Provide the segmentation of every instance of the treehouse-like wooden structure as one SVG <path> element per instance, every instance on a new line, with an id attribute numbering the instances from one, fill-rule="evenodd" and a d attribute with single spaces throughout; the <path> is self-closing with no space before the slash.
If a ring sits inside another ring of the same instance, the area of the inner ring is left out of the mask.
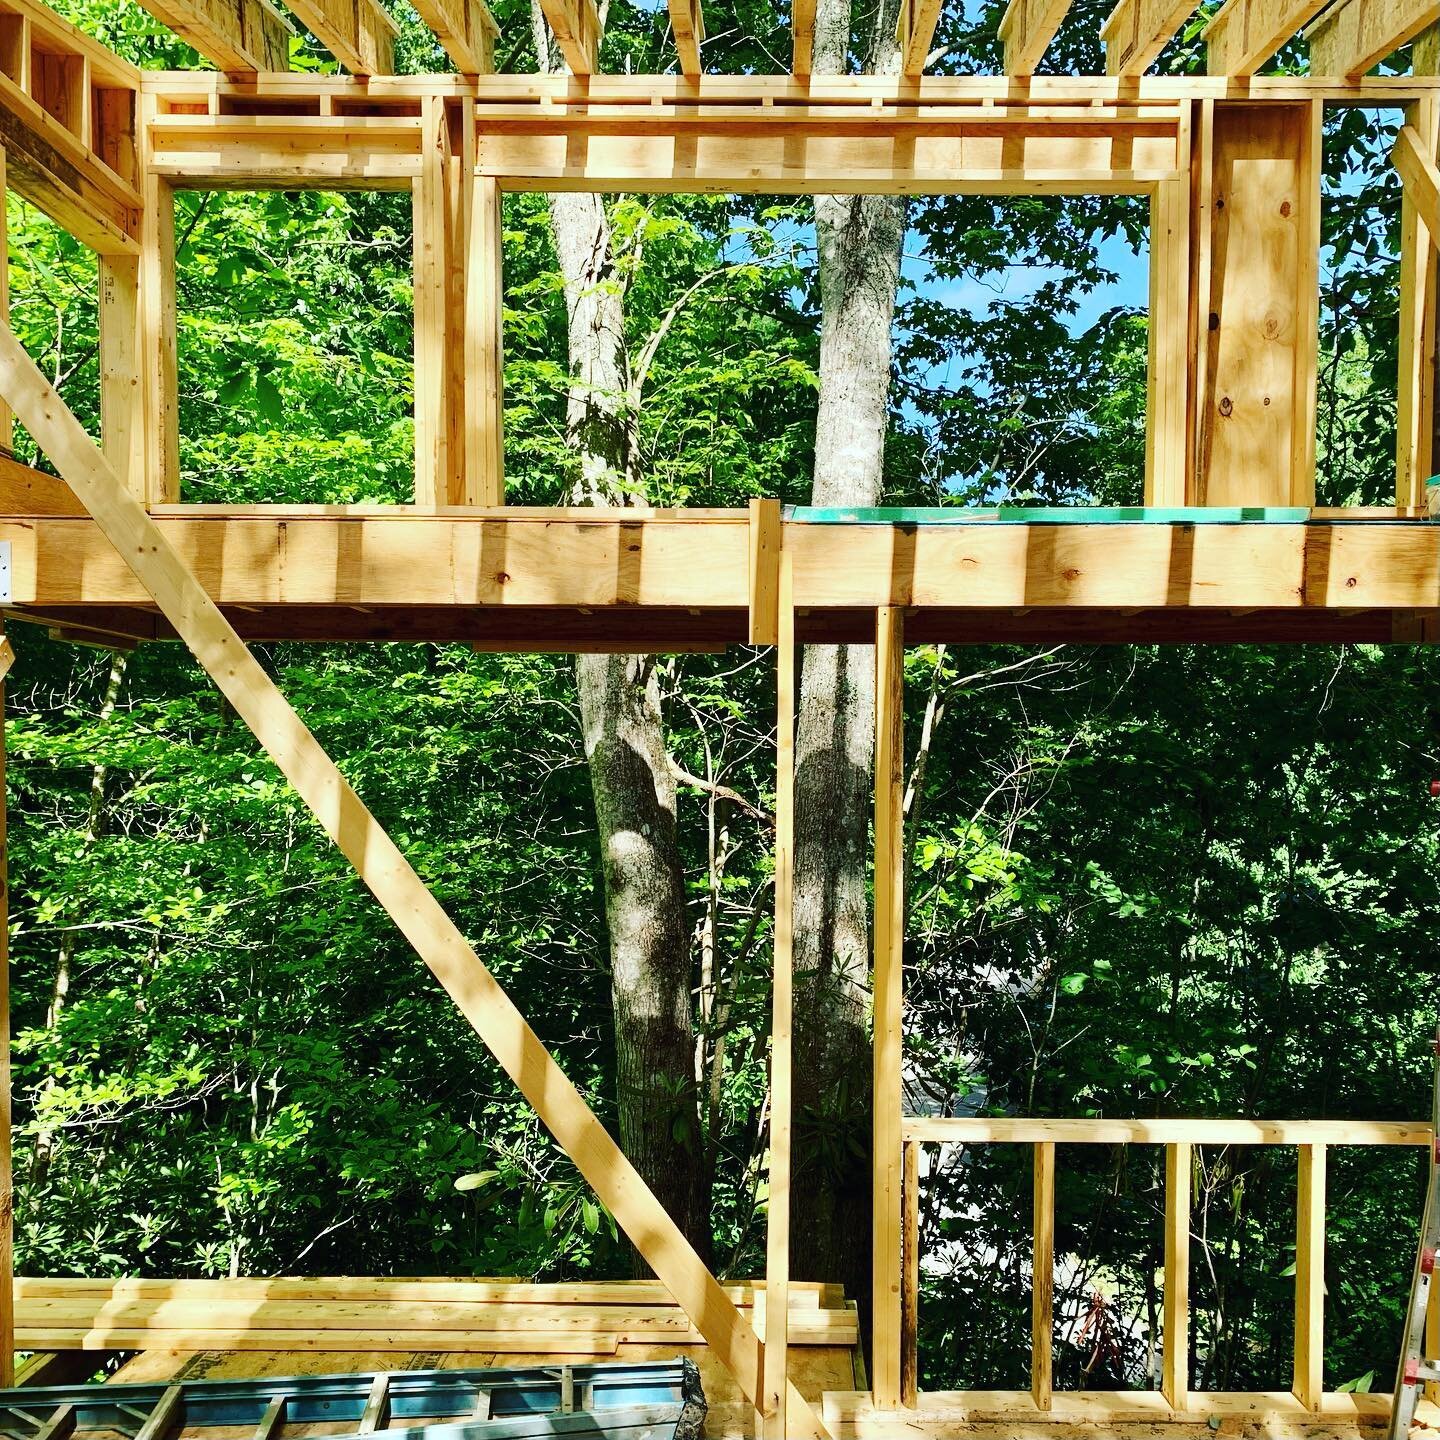
<path id="1" fill-rule="evenodd" d="M 69 638 L 119 645 L 177 637 L 192 649 L 654 1268 L 664 1294 L 543 1296 L 502 1293 L 284 1288 L 289 1282 L 162 1283 L 21 1282 L 0 1312 L 0 1363 L 13 1350 L 235 1351 L 350 1350 L 517 1354 L 538 1325 L 524 1304 L 580 1305 L 588 1343 L 696 1343 L 742 1399 L 734 1425 L 775 1437 L 983 1434 L 1359 1433 L 1384 1423 L 1388 1397 L 1324 1393 L 1322 1375 L 1326 1152 L 1331 1146 L 1431 1145 L 1428 1123 L 912 1119 L 902 1111 L 901 662 L 906 641 L 1434 641 L 1440 622 L 1440 527 L 1426 516 L 1434 421 L 1436 241 L 1440 234 L 1440 4 L 1406 0 L 1228 0 L 1207 27 L 1208 76 L 1162 79 L 1145 73 L 1195 5 L 1121 0 L 1105 24 L 1106 75 L 1035 75 L 1070 0 L 1012 0 L 1002 26 L 1006 74 L 925 76 L 940 0 L 904 0 L 899 75 L 812 75 L 813 0 L 794 0 L 792 74 L 705 75 L 700 0 L 668 0 L 680 74 L 595 74 L 599 24 L 593 0 L 541 0 L 569 74 L 493 75 L 496 28 L 483 0 L 415 0 L 459 73 L 392 75 L 393 26 L 377 0 L 288 0 L 349 75 L 287 74 L 288 21 L 266 0 L 142 0 L 218 68 L 213 72 L 141 73 L 34 0 L 0 0 L 0 146 L 6 182 L 100 256 L 101 434 L 93 440 L 1 325 L 0 395 L 64 479 L 0 462 L 0 609 Z M 505 190 L 1144 194 L 1151 213 L 1146 509 L 1131 512 L 840 514 L 754 503 L 747 511 L 537 510 L 504 507 L 500 197 Z M 716 1282 L 477 956 L 245 647 L 247 639 L 456 640 L 495 650 L 702 650 L 746 642 L 777 646 L 779 718 L 772 1127 L 766 1303 Z M 187 506 L 178 486 L 174 191 L 306 187 L 409 190 L 415 210 L 415 501 L 413 507 Z M 804 1367 L 797 1346 L 852 1343 L 854 1315 L 789 1276 L 791 833 L 795 647 L 811 640 L 874 643 L 878 665 L 875 897 L 874 1212 L 874 1301 L 868 1380 Z M 1380 511 L 1314 509 L 1321 122 L 1326 105 L 1403 110 L 1395 161 L 1404 183 L 1395 506 Z M 914 1351 L 919 1147 L 954 1142 L 1028 1144 L 1035 1164 L 1033 1385 L 1029 1392 L 917 1395 Z M 1164 1386 L 1154 1393 L 1054 1393 L 1050 1369 L 1055 1146 L 1089 1141 L 1165 1147 Z M 1191 1149 L 1208 1143 L 1295 1146 L 1299 1163 L 1294 1387 L 1284 1394 L 1190 1394 L 1186 1320 Z M 1311 76 L 1267 79 L 1254 73 L 1299 33 L 1308 36 Z M 1367 74 L 1412 40 L 1412 75 Z M 8 1101 L 0 1136 L 0 1189 L 8 1198 Z M 0 1272 L 9 1271 L 7 1203 Z M 176 1373 L 150 1360 L 142 1379 Z"/>

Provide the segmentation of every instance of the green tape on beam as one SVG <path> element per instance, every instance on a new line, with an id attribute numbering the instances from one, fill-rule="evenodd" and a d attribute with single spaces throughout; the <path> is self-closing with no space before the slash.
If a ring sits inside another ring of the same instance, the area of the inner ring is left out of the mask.
<path id="1" fill-rule="evenodd" d="M 1018 507 L 965 508 L 933 507 L 794 507 L 786 508 L 785 518 L 799 523 L 904 526 L 946 526 L 1006 523 L 1037 525 L 1152 524 L 1304 524 L 1311 518 L 1306 507 Z"/>

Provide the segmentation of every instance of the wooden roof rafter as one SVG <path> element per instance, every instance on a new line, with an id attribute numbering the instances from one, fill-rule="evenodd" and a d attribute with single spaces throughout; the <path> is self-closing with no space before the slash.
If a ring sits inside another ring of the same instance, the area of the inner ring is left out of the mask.
<path id="1" fill-rule="evenodd" d="M 1007 75 L 1032 75 L 1071 7 L 1071 0 L 1010 0 L 999 26 L 999 34 L 1004 46 L 1004 68 Z"/>
<path id="2" fill-rule="evenodd" d="M 1212 18 L 1202 36 L 1207 46 L 1207 69 L 1209 74 L 1221 76 L 1251 76 L 1289 40 L 1301 32 L 1325 6 L 1327 0 L 1227 0 Z"/>
<path id="3" fill-rule="evenodd" d="M 542 11 L 569 68 L 575 75 L 591 75 L 597 70 L 601 25 L 595 0 L 540 0 Z"/>
<path id="4" fill-rule="evenodd" d="M 1305 32 L 1310 43 L 1310 67 L 1312 75 L 1361 76 L 1440 19 L 1440 5 L 1431 0 L 1338 0 Z"/>
<path id="5" fill-rule="evenodd" d="M 285 71 L 289 69 L 289 49 L 293 26 L 269 0 L 140 0 L 146 9 L 206 59 L 228 73 Z"/>
<path id="6" fill-rule="evenodd" d="M 1107 74 L 1132 78 L 1144 74 L 1166 45 L 1181 28 L 1195 8 L 1195 0 L 1119 0 L 1100 29 L 1105 46 Z"/>
<path id="7" fill-rule="evenodd" d="M 905 76 L 917 76 L 922 74 L 930 57 L 934 34 L 937 27 L 941 8 L 941 0 L 902 0 L 897 21 L 897 39 L 901 54 L 901 70 Z"/>
<path id="8" fill-rule="evenodd" d="M 702 0 L 668 0 L 668 8 L 673 36 L 683 75 L 698 76 L 703 73 L 700 51 L 705 35 Z"/>
<path id="9" fill-rule="evenodd" d="M 436 36 L 447 55 L 461 75 L 474 76 L 494 73 L 494 49 L 500 31 L 486 0 L 413 0 L 417 12 Z"/>
<path id="10" fill-rule="evenodd" d="M 394 68 L 393 49 L 398 26 L 378 0 L 288 0 L 290 10 L 348 71 L 359 76 L 392 74 Z"/>

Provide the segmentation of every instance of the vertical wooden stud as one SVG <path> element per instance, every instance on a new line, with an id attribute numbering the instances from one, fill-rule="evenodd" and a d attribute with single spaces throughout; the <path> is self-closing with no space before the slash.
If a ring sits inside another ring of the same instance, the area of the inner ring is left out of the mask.
<path id="1" fill-rule="evenodd" d="M 778 643 L 778 580 L 782 538 L 782 514 L 779 500 L 756 498 L 749 501 L 749 594 L 748 643 L 755 645 L 772 645 Z"/>
<path id="2" fill-rule="evenodd" d="M 141 400 L 142 364 L 139 344 L 140 334 L 141 257 L 104 255 L 98 257 L 100 402 L 102 447 L 120 479 L 137 494 L 144 494 L 146 418 Z"/>
<path id="3" fill-rule="evenodd" d="M 788 1304 L 791 1175 L 792 1081 L 795 672 L 795 620 L 790 556 L 782 554 L 778 579 L 777 738 L 775 822 L 775 906 L 770 1073 L 770 1120 L 764 1349 L 764 1433 L 767 1440 L 787 1440 Z"/>
<path id="4" fill-rule="evenodd" d="M 1308 1411 L 1319 1411 L 1323 1391 L 1323 1344 L 1326 1180 L 1326 1147 L 1321 1144 L 1300 1145 L 1298 1154 L 1294 1369 L 1293 1393 Z"/>
<path id="5" fill-rule="evenodd" d="M 1169 506 L 1184 505 L 1188 467 L 1188 432 L 1187 418 L 1188 362 L 1189 180 L 1160 181 L 1152 188 L 1150 208 L 1151 262 L 1150 270 L 1145 487 L 1146 504 Z M 1188 152 L 1188 127 L 1182 127 L 1182 152 Z"/>
<path id="6" fill-rule="evenodd" d="M 5 151 L 0 147 L 0 253 L 4 258 L 0 266 L 0 325 L 9 326 L 9 311 L 8 182 Z M 0 450 L 9 455 L 13 448 L 14 434 L 14 416 L 9 406 L 0 399 Z"/>
<path id="7" fill-rule="evenodd" d="M 1053 1395 L 1053 1313 L 1055 1190 L 1055 1144 L 1050 1140 L 1035 1143 L 1033 1158 L 1033 1235 L 1031 1388 L 1035 1406 L 1042 1411 L 1051 1410 Z"/>
<path id="8" fill-rule="evenodd" d="M 1191 503 L 1211 505 L 1312 505 L 1314 498 L 1315 409 L 1320 181 L 1320 101 L 1258 104 L 1221 100 L 1204 104 L 1201 123 L 1209 127 L 1196 153 L 1210 162 L 1204 209 L 1195 215 L 1194 282 L 1199 311 L 1196 327 L 1200 369 L 1197 376 L 1195 492 Z"/>
<path id="9" fill-rule="evenodd" d="M 475 504 L 467 489 L 466 424 L 468 379 L 466 374 L 468 269 L 471 256 L 470 235 L 473 204 L 476 137 L 473 105 L 464 102 L 457 110 L 458 130 L 446 158 L 443 272 L 445 295 L 443 319 L 446 340 L 443 358 L 444 375 L 445 471 L 442 484 L 446 504 Z"/>
<path id="10" fill-rule="evenodd" d="M 413 242 L 415 499 L 418 504 L 432 506 L 446 503 L 448 421 L 446 417 L 446 303 L 448 290 L 445 259 L 445 245 L 450 147 L 442 97 L 426 96 L 422 101 L 422 153 L 420 173 L 413 183 Z"/>
<path id="11" fill-rule="evenodd" d="M 485 175 L 473 178 L 466 320 L 466 447 L 467 489 L 471 503 L 494 506 L 504 504 L 503 337 L 503 243 L 502 196 L 497 180 Z"/>
<path id="12" fill-rule="evenodd" d="M 177 334 L 176 329 L 176 261 L 173 187 L 146 166 L 143 170 L 138 297 L 139 342 L 144 400 L 143 434 L 137 448 L 143 463 L 128 476 L 128 488 L 146 505 L 180 501 Z M 141 149 L 149 150 L 149 119 L 154 116 L 154 97 L 140 96 Z"/>
<path id="13" fill-rule="evenodd" d="M 12 1126 L 8 925 L 9 913 L 7 827 L 6 762 L 4 726 L 5 702 L 5 679 L 14 661 L 14 652 L 8 637 L 0 633 L 0 1388 L 15 1385 L 15 1327 L 13 1265 L 13 1219 Z"/>
<path id="14" fill-rule="evenodd" d="M 1429 1292 L 1426 1317 L 1424 1354 L 1426 1358 L 1433 1361 L 1440 1358 L 1440 1285 L 1432 1282 Z M 1440 1400 L 1440 1385 L 1432 1381 L 1425 1385 L 1425 1398 L 1433 1404 Z"/>
<path id="15" fill-rule="evenodd" d="M 877 610 L 876 687 L 873 1053 L 873 1245 L 872 1268 L 873 1304 L 872 1362 L 875 1405 L 882 1409 L 897 1409 L 900 1398 L 901 1340 L 901 1236 L 903 949 L 904 910 L 903 901 L 903 610 L 886 606 Z"/>
<path id="16" fill-rule="evenodd" d="M 902 1406 L 912 1409 L 918 1407 L 918 1301 L 919 1279 L 919 1141 L 906 1140 L 903 1149 L 903 1209 L 902 1226 L 903 1260 L 901 1318 L 902 1335 L 900 1392 Z"/>
<path id="17" fill-rule="evenodd" d="M 1436 344 L 1436 261 L 1434 248 L 1440 237 L 1431 237 L 1407 186 L 1402 196 L 1397 402 L 1396 497 L 1397 506 L 1425 508 L 1426 484 L 1433 470 L 1435 348 Z M 1418 131 L 1433 156 L 1440 142 L 1435 119 L 1440 112 L 1433 100 L 1415 101 L 1407 110 L 1406 121 Z"/>
<path id="18" fill-rule="evenodd" d="M 1162 1391 L 1173 1411 L 1185 1411 L 1188 1402 L 1189 1254 L 1192 1164 L 1191 1144 L 1175 1141 L 1166 1146 L 1165 1166 L 1164 1259 Z"/>

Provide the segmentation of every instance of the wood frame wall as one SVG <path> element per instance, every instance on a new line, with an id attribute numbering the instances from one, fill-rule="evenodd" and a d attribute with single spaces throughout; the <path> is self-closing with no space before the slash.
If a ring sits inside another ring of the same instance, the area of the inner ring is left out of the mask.
<path id="1" fill-rule="evenodd" d="M 1309 505 L 1313 500 L 1320 115 L 1323 103 L 1406 105 L 1409 128 L 1397 155 L 1406 190 L 1397 500 L 1404 514 L 1423 504 L 1433 420 L 1434 242 L 1440 231 L 1436 157 L 1440 80 L 1141 80 L 1125 72 L 1148 39 L 1135 17 L 1114 78 L 818 79 L 783 77 L 538 77 L 318 79 L 301 75 L 144 75 L 104 67 L 71 36 L 94 107 L 59 140 L 65 106 L 0 137 L 13 184 L 102 255 L 102 448 L 97 450 L 6 329 L 0 326 L 0 393 L 60 470 L 74 506 L 55 540 L 73 575 L 105 574 L 109 604 L 141 606 L 187 643 L 493 1050 L 754 1404 L 767 1436 L 823 1436 L 827 1425 L 787 1379 L 785 1304 L 771 1305 L 766 1344 L 695 1255 L 579 1095 L 249 652 L 179 537 L 192 507 L 179 506 L 173 197 L 176 188 L 391 188 L 411 191 L 415 217 L 417 500 L 426 507 L 496 505 L 503 499 L 502 196 L 506 189 L 824 193 L 833 190 L 1146 195 L 1151 208 L 1151 338 L 1146 493 L 1155 505 Z M 751 641 L 779 644 L 776 971 L 773 1024 L 772 1195 L 789 1193 L 789 855 L 795 655 L 803 605 L 859 614 L 877 648 L 873 1411 L 896 1413 L 916 1394 L 905 1339 L 914 1299 L 917 1154 L 901 1110 L 903 647 L 959 587 L 980 585 L 983 611 L 1033 606 L 1035 572 L 1013 526 L 965 535 L 788 527 L 766 501 L 745 522 L 746 586 L 730 571 L 703 603 L 747 616 Z M 1113 530 L 1085 536 L 1079 526 L 1063 543 L 1047 537 L 1048 604 L 1132 613 L 1148 585 L 1162 608 L 1174 593 L 1176 532 L 1149 531 L 1116 568 Z M 1337 597 L 1333 550 L 1370 541 L 1332 537 L 1318 563 L 1310 541 L 1269 526 L 1270 535 L 1183 535 L 1186 586 L 1203 552 L 1238 590 L 1272 587 L 1275 609 L 1303 605 L 1316 585 L 1337 613 L 1357 608 L 1352 574 Z M 1404 540 L 1405 566 L 1365 574 L 1376 594 L 1439 610 L 1431 531 Z M 1314 1244 L 1303 1277 L 1295 1397 L 1307 1411 L 1320 1412 Z M 590 544 L 611 522 L 539 516 L 550 562 L 502 591 L 554 584 L 563 525 Z M 1190 1139 L 1167 1139 L 1167 1229 L 1179 1268 Z M 1044 1260 L 1055 1173 L 1054 1138 L 1035 1142 L 1037 1255 Z M 1305 1140 L 1301 1156 L 1310 1236 L 1323 1224 L 1324 1140 Z M 772 1204 L 766 1263 L 772 1300 L 788 1285 L 788 1233 L 782 1203 Z M 1044 1347 L 1047 1287 L 1037 1287 L 1034 1412 L 1056 1408 Z M 27 574 L 37 596 L 52 581 L 32 524 Z M 999 557 L 984 573 L 952 565 L 956 548 L 978 545 Z M 1163 1403 L 1186 1410 L 1182 1365 L 1170 1356 Z M 327 547 L 362 516 L 316 516 Z M 913 60 L 934 20 L 915 6 L 907 48 Z M 273 522 L 230 512 L 218 520 L 238 545 L 244 524 Z M 57 174 L 34 161 L 45 138 L 65 162 Z M 1295 561 L 1294 573 L 1265 563 L 1271 544 Z M 1069 544 L 1092 546 L 1083 568 L 1065 559 Z M 620 584 L 600 605 L 634 606 Z M 245 564 L 242 583 L 264 583 L 263 567 Z M 494 518 L 510 545 L 519 517 Z M 635 578 L 663 587 L 680 571 Z M 585 648 L 604 648 L 605 620 Z"/>

